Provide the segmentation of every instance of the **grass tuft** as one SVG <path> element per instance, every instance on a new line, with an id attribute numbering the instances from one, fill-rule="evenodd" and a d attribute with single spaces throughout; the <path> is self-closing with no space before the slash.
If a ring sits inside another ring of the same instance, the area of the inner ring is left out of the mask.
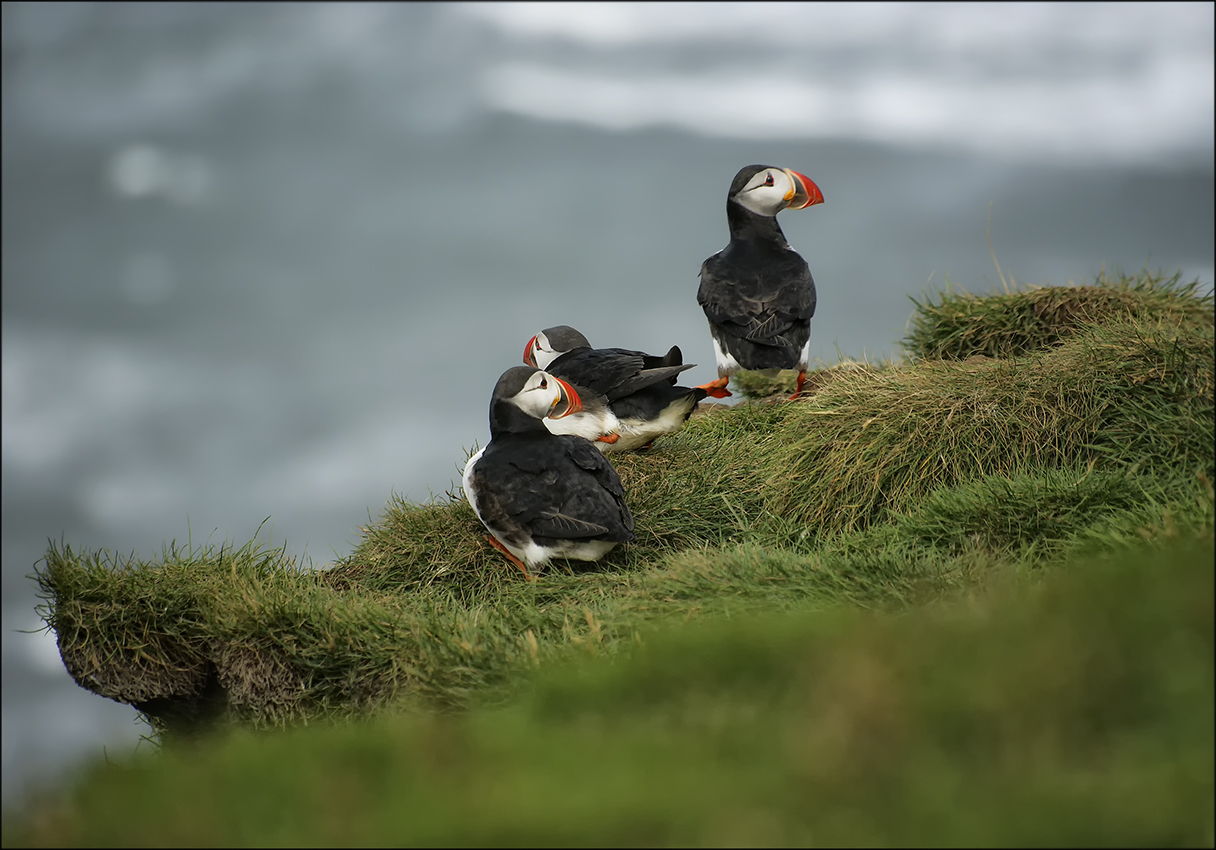
<path id="1" fill-rule="evenodd" d="M 770 484 L 767 511 L 828 532 L 864 528 L 925 498 L 930 492 L 988 476 L 1010 476 L 1037 469 L 1069 468 L 1092 463 L 1099 469 L 1132 468 L 1152 474 L 1203 473 L 1213 478 L 1213 337 L 1210 329 L 1127 322 L 1079 331 L 1059 346 L 1016 359 L 981 362 L 923 361 L 914 368 L 855 373 L 839 379 L 806 402 L 793 404 L 776 442 L 781 448 Z"/>
<path id="2" fill-rule="evenodd" d="M 965 360 L 972 357 L 1007 358 L 1023 356 L 1040 349 L 1052 347 L 1086 325 L 1107 325 L 1123 321 L 1154 322 L 1211 332 L 1213 327 L 1213 293 L 1200 294 L 1200 280 L 1182 285 L 1180 273 L 1167 278 L 1162 272 L 1108 276 L 1104 270 L 1090 286 L 1036 287 L 993 295 L 979 296 L 960 291 L 926 294 L 922 300 L 911 298 L 916 307 L 909 334 L 902 345 L 913 358 L 935 360 Z"/>

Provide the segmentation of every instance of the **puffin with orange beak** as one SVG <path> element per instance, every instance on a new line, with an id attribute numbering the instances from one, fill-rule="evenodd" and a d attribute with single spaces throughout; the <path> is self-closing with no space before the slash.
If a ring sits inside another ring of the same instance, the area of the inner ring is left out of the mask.
<path id="1" fill-rule="evenodd" d="M 490 406 L 490 442 L 467 461 L 462 480 L 465 497 L 490 534 L 489 541 L 528 577 L 555 557 L 595 562 L 620 543 L 634 541 L 634 521 L 626 504 L 620 479 L 609 461 L 586 438 L 551 434 L 544 421 L 557 420 L 579 413 L 583 406 L 576 389 L 566 382 L 533 367 L 516 366 L 503 373 L 493 391 Z"/>
<path id="2" fill-rule="evenodd" d="M 810 320 L 816 309 L 816 290 L 806 261 L 789 246 L 775 216 L 784 209 L 802 209 L 824 202 L 820 188 L 806 176 L 792 170 L 763 165 L 751 165 L 739 170 L 729 189 L 727 207 L 730 244 L 703 262 L 697 299 L 707 317 L 715 351 L 718 379 L 700 386 L 712 397 L 721 398 L 732 395 L 726 387 L 731 376 L 743 368 L 773 374 L 782 369 L 797 369 L 799 373 L 792 401 L 801 396 L 809 358 Z"/>
<path id="3" fill-rule="evenodd" d="M 530 338 L 525 347 L 524 362 L 568 381 L 580 390 L 582 397 L 604 398 L 615 423 L 613 433 L 620 436 L 616 443 L 598 438 L 596 445 L 604 453 L 646 448 L 658 437 L 679 431 L 706 392 L 702 389 L 676 386 L 676 375 L 696 365 L 683 363 L 680 348 L 674 345 L 662 356 L 621 348 L 594 349 L 583 334 L 571 326 L 560 325 L 545 329 Z M 550 430 L 559 433 L 560 423 L 549 423 Z"/>

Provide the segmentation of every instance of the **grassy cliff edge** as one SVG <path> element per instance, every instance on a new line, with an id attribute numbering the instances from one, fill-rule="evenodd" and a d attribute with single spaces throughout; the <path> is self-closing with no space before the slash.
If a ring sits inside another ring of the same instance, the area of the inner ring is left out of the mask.
<path id="1" fill-rule="evenodd" d="M 1080 560 L 1138 552 L 1128 563 L 1161 564 L 1161 595 L 1210 580 L 1216 407 L 1213 406 L 1213 303 L 1196 285 L 1145 275 L 981 297 L 951 292 L 920 302 L 906 345 L 907 363 L 843 365 L 811 375 L 812 396 L 795 404 L 755 402 L 698 416 L 650 452 L 613 458 L 637 521 L 638 542 L 618 549 L 594 570 L 553 569 L 525 583 L 486 542 L 482 528 L 459 495 L 415 506 L 394 498 L 350 556 L 318 572 L 252 543 L 240 548 L 167 549 L 158 560 L 125 559 L 53 545 L 37 575 L 65 665 L 81 686 L 144 711 L 170 740 L 216 725 L 277 726 L 382 713 L 404 759 L 449 734 L 442 718 L 453 708 L 480 708 L 461 723 L 457 751 L 511 773 L 497 733 L 475 731 L 493 723 L 521 723 L 525 740 L 541 746 L 537 706 L 557 692 L 597 717 L 592 693 L 608 706 L 594 723 L 615 730 L 643 763 L 650 748 L 670 757 L 655 769 L 670 782 L 725 793 L 726 778 L 663 723 L 717 724 L 727 748 L 742 746 L 752 733 L 740 718 L 767 718 L 782 733 L 808 723 L 806 764 L 774 772 L 767 755 L 758 788 L 793 770 L 818 793 L 859 794 L 813 819 L 770 811 L 747 792 L 730 825 L 755 821 L 735 839 L 776 843 L 967 840 L 968 836 L 1068 840 L 1058 831 L 1022 830 L 988 802 L 948 829 L 940 802 L 966 793 L 981 766 L 950 750 L 924 707 L 936 699 L 970 705 L 964 678 L 937 688 L 934 661 L 952 640 L 974 641 L 978 649 L 961 666 L 992 686 L 990 713 L 956 718 L 967 742 L 967 723 L 1007 725 L 997 763 L 1022 801 L 1070 800 L 1080 765 L 1099 757 L 1104 726 L 1085 727 L 1102 711 L 1088 700 L 1126 699 L 1130 689 L 1176 688 L 1211 708 L 1211 595 L 1178 628 L 1208 629 L 1208 644 L 1187 637 L 1174 686 L 1145 675 L 1137 683 L 1078 689 L 1067 677 L 1095 675 L 1085 661 L 1112 653 L 1111 670 L 1132 656 L 1117 627 L 1109 647 L 1064 622 L 1031 640 L 1025 653 L 997 648 L 994 632 L 1026 623 L 1040 576 L 1068 576 Z M 1101 807 L 1153 827 L 1135 835 L 1171 843 L 1212 843 L 1210 722 L 1196 755 L 1127 754 L 1128 774 L 1142 790 L 1172 787 L 1178 794 L 1149 813 L 1128 814 L 1127 788 L 1087 797 L 1076 838 L 1116 837 L 1094 830 Z M 603 826 L 601 841 L 717 843 L 705 823 L 718 823 L 691 801 L 647 807 L 644 797 L 606 795 L 647 830 Z M 507 841 L 575 840 L 566 827 L 537 832 L 519 809 L 445 834 L 443 819 L 397 822 L 361 839 Z M 920 791 L 928 815 L 908 809 L 881 830 L 866 820 L 863 788 L 877 782 L 906 796 L 913 774 L 890 774 L 894 762 L 869 750 L 889 740 L 909 742 L 900 771 L 945 758 L 943 785 Z M 1036 723 L 1000 703 L 1039 669 L 1051 684 L 1042 699 L 1077 702 L 1076 719 Z M 569 752 L 604 760 L 609 780 L 625 783 L 629 764 L 600 750 L 604 734 L 569 738 Z M 788 666 L 804 631 L 826 629 L 812 674 Z M 1166 696 L 1132 720 L 1162 725 L 1184 708 Z M 781 382 L 745 374 L 736 384 L 749 398 L 781 390 Z M 1097 618 L 1147 629 L 1124 599 Z M 682 647 L 644 674 L 651 642 Z M 1005 611 L 988 625 L 948 625 L 976 610 Z M 630 699 L 656 706 L 658 720 L 638 720 Z M 719 697 L 693 699 L 732 669 Z M 367 741 L 345 724 L 330 727 L 329 745 L 345 735 Z M 1077 606 L 1103 584 L 1071 585 Z M 1095 742 L 1078 757 L 1067 744 L 1069 734 Z M 920 710 L 889 694 L 917 688 Z M 1207 573 L 1166 568 L 1207 559 Z M 240 835 L 213 831 L 214 841 L 241 841 Z M 172 822 L 153 835 L 172 841 Z M 275 743 L 223 745 L 271 750 Z"/>

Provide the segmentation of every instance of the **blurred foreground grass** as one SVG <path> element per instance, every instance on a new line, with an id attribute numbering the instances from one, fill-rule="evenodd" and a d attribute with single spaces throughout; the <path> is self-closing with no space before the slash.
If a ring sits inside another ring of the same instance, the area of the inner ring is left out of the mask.
<path id="1" fill-rule="evenodd" d="M 128 763 L 96 766 L 66 794 L 33 804 L 19 821 L 5 820 L 5 845 L 718 845 L 933 844 L 1211 846 L 1213 839 L 1213 546 L 1210 534 L 1130 548 L 1117 557 L 1068 563 L 1040 582 L 1010 580 L 997 592 L 897 615 L 844 608 L 707 618 L 695 625 L 645 631 L 626 658 L 609 659 L 588 650 L 539 668 L 522 697 L 507 707 L 450 715 L 392 713 L 367 721 L 274 732 L 233 731 Z"/>

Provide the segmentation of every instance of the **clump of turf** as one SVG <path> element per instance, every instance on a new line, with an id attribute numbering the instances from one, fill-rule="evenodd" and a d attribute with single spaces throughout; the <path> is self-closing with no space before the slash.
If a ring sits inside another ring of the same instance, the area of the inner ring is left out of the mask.
<path id="1" fill-rule="evenodd" d="M 733 386 L 746 401 L 775 401 L 789 398 L 796 391 L 798 370 L 781 370 L 773 374 L 746 370 L 742 370 L 733 377 Z M 838 364 L 807 370 L 801 398 L 808 398 L 820 391 L 838 377 L 854 370 L 872 371 L 879 369 L 891 368 L 895 365 L 888 361 L 872 364 L 865 362 L 843 359 Z"/>
<path id="2" fill-rule="evenodd" d="M 1108 276 L 1104 271 L 1089 286 L 1035 287 L 994 295 L 978 296 L 963 292 L 945 292 L 913 300 L 916 307 L 909 332 L 902 345 L 913 358 L 959 360 L 977 356 L 996 358 L 1016 357 L 1055 345 L 1084 326 L 1129 321 L 1164 324 L 1213 332 L 1213 294 L 1200 295 L 1200 281 L 1181 284 L 1181 272 L 1168 278 L 1159 272 L 1132 276 Z"/>
<path id="3" fill-rule="evenodd" d="M 732 377 L 732 387 L 746 399 L 767 399 L 783 396 L 787 397 L 794 392 L 796 386 L 797 370 L 783 370 L 773 375 L 747 370 L 741 370 Z M 813 375 L 827 370 L 815 370 Z"/>
<path id="4" fill-rule="evenodd" d="M 1094 463 L 1099 469 L 1131 468 L 1162 475 L 1203 473 L 1213 478 L 1213 333 L 1188 326 L 1125 322 L 1078 331 L 1058 346 L 1022 358 L 971 363 L 925 361 L 912 368 L 852 373 L 836 380 L 807 402 L 793 404 L 776 442 L 782 452 L 772 465 L 767 512 L 828 532 L 866 527 L 938 490 L 990 475 L 1010 476 L 1036 468 L 1063 468 Z"/>

